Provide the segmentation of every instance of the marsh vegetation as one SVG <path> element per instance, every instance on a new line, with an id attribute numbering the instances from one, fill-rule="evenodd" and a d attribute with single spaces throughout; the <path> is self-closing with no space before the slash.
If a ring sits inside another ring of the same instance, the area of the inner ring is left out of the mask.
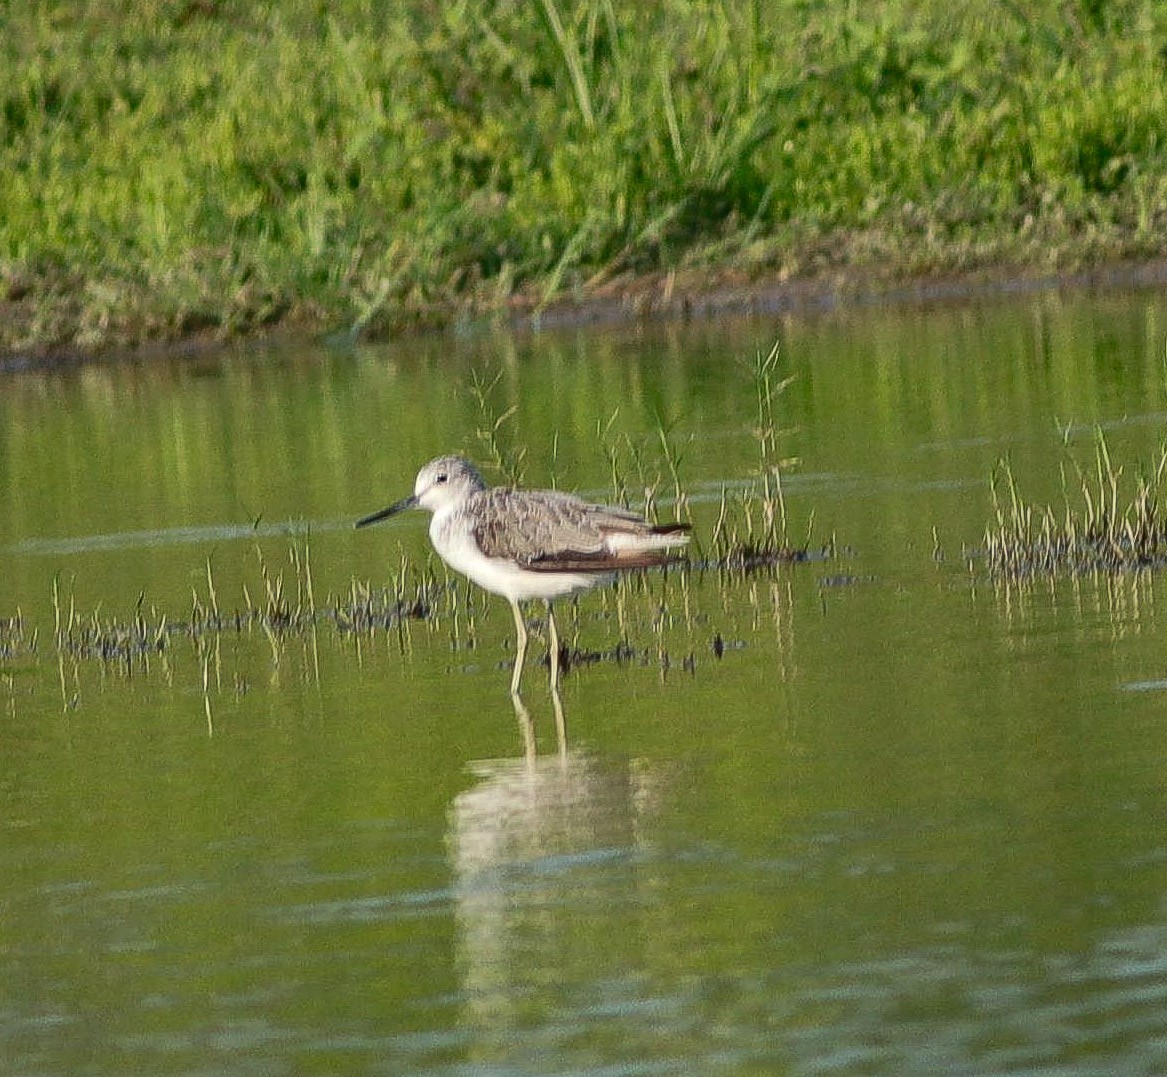
<path id="1" fill-rule="evenodd" d="M 1167 560 L 1167 520 L 1163 519 L 1160 501 L 1164 477 L 1167 472 L 1167 447 L 1147 466 L 1114 463 L 1104 433 L 1097 432 L 1093 459 L 1084 465 L 1071 455 L 1062 462 L 1060 474 L 1063 495 L 1061 506 L 1034 503 L 1024 497 L 1005 458 L 996 467 L 991 485 L 994 517 L 984 535 L 984 555 L 991 575 L 1019 578 L 1161 567 Z"/>
<path id="2" fill-rule="evenodd" d="M 1167 217 L 1167 15 L 1154 1 L 928 5 L 889 0 L 860 4 L 725 4 L 712 0 L 626 5 L 599 0 L 472 4 L 212 0 L 5 5 L 0 15 L 0 351 L 79 352 L 200 333 L 226 337 L 280 322 L 370 334 L 549 305 L 557 300 L 633 292 L 647 306 L 710 281 L 786 280 L 854 270 L 872 278 L 1004 267 L 1026 271 L 1162 255 Z"/>

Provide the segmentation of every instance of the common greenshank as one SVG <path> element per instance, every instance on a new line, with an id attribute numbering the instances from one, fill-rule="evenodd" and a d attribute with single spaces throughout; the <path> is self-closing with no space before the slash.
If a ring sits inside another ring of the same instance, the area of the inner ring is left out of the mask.
<path id="1" fill-rule="evenodd" d="M 552 606 L 553 600 L 589 588 L 625 570 L 666 565 L 688 541 L 689 523 L 657 524 L 630 510 L 590 503 L 562 491 L 488 487 L 478 470 L 465 458 L 451 454 L 428 462 L 418 473 L 413 494 L 356 522 L 362 528 L 414 507 L 432 512 L 429 534 L 434 549 L 447 564 L 489 592 L 505 597 L 511 605 L 517 634 L 517 648 L 510 690 L 517 703 L 528 635 L 519 603 L 539 598 L 546 602 L 551 686 L 559 718 L 559 642 Z"/>

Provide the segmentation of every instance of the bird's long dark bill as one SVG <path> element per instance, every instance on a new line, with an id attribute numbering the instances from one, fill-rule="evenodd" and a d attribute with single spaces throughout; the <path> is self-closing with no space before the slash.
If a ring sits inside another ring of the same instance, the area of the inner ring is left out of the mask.
<path id="1" fill-rule="evenodd" d="M 402 511 L 416 507 L 418 503 L 416 497 L 412 495 L 398 501 L 386 508 L 365 517 L 356 522 L 355 527 L 360 528 L 382 521 Z"/>

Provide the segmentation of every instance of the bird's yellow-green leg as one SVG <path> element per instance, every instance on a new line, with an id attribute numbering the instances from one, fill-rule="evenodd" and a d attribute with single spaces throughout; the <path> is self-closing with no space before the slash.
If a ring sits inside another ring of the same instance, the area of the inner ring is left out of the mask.
<path id="1" fill-rule="evenodd" d="M 558 743 L 560 754 L 565 756 L 567 752 L 566 722 L 559 690 L 560 664 L 560 649 L 557 629 L 551 602 L 547 601 L 548 638 L 550 666 L 550 690 L 556 721 Z"/>
<path id="2" fill-rule="evenodd" d="M 528 635 L 524 618 L 521 610 L 517 602 L 511 601 L 511 605 L 517 633 L 516 654 L 511 685 L 511 696 L 518 696 L 523 666 L 527 649 Z"/>
<path id="3" fill-rule="evenodd" d="M 518 692 L 527 644 L 527 631 L 522 612 L 518 604 L 512 601 L 511 605 L 517 631 L 516 656 L 511 686 L 511 698 L 524 741 L 525 753 L 528 764 L 533 764 L 536 756 L 536 745 L 533 722 Z"/>

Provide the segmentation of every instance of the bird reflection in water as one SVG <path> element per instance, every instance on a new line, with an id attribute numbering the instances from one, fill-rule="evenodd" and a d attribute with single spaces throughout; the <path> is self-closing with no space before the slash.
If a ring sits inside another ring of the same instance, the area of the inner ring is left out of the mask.
<path id="1" fill-rule="evenodd" d="M 612 953 L 597 954 L 593 937 L 579 927 L 586 918 L 625 904 L 630 887 L 640 889 L 640 873 L 651 870 L 651 858 L 645 855 L 663 784 L 641 760 L 605 760 L 576 749 L 559 754 L 472 763 L 476 783 L 453 799 L 448 815 L 447 846 L 454 882 L 459 961 L 464 997 L 464 1020 L 505 1056 L 508 1032 L 520 1022 L 532 990 L 564 982 L 564 977 L 587 976 L 593 965 L 613 960 Z"/>

